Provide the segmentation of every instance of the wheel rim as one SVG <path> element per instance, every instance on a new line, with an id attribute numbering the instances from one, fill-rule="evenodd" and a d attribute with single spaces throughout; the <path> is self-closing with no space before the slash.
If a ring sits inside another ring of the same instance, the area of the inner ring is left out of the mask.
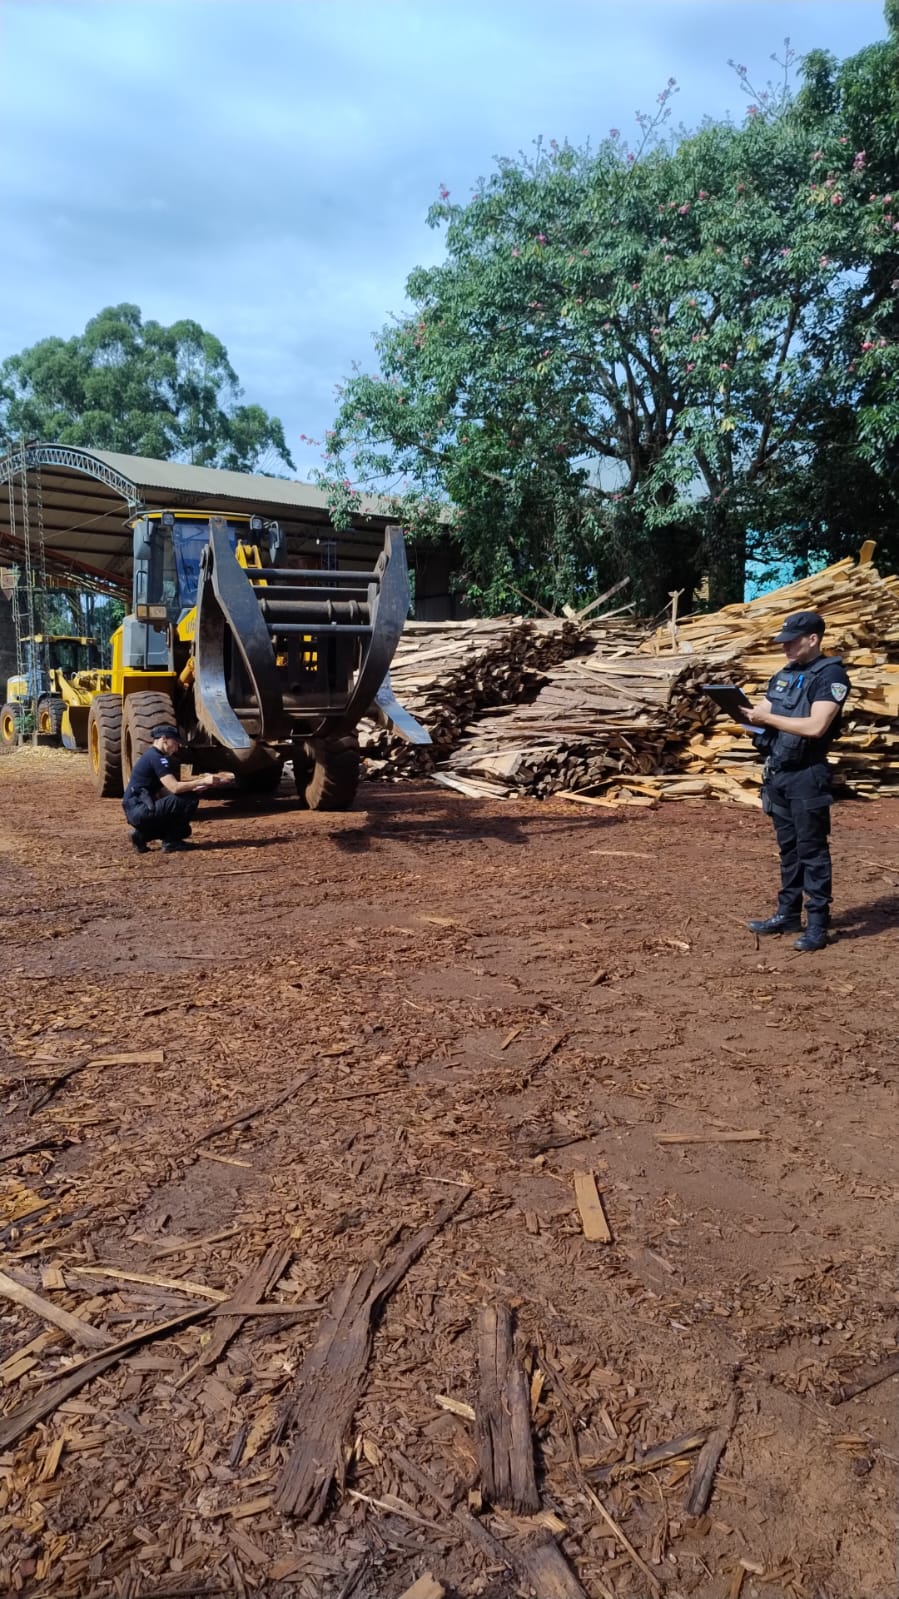
<path id="1" fill-rule="evenodd" d="M 9 713 L 5 713 L 2 718 L 2 723 L 0 723 L 0 730 L 4 742 L 11 743 L 15 740 L 16 732 L 16 722 L 14 716 Z"/>
<path id="2" fill-rule="evenodd" d="M 96 722 L 93 722 L 90 727 L 89 734 L 89 753 L 93 771 L 98 774 L 100 771 L 100 749 L 99 730 Z"/>
<path id="3" fill-rule="evenodd" d="M 46 708 L 42 708 L 39 717 L 39 732 L 46 735 L 52 731 L 50 714 Z"/>

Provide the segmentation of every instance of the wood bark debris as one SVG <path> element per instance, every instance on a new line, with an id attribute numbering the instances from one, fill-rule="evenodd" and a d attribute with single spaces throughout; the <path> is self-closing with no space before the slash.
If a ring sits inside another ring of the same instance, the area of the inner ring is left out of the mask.
<path id="1" fill-rule="evenodd" d="M 0 1271 L 0 1296 L 29 1311 L 68 1334 L 71 1339 L 82 1347 L 94 1351 L 106 1349 L 113 1341 L 110 1335 L 94 1327 L 77 1316 L 57 1306 Z"/>
<path id="2" fill-rule="evenodd" d="M 449 1500 L 429 1473 L 399 1450 L 387 1448 L 383 1451 L 405 1475 L 418 1486 L 447 1515 L 455 1520 L 469 1543 L 503 1572 L 515 1574 L 538 1599 L 589 1599 L 549 1531 L 542 1530 L 526 1540 L 502 1543 L 466 1506 Z"/>
<path id="3" fill-rule="evenodd" d="M 40 1421 L 50 1415 L 65 1401 L 132 1351 L 145 1344 L 187 1327 L 209 1314 L 210 1307 L 204 1305 L 164 1322 L 142 1330 L 110 1346 L 102 1353 L 90 1356 L 68 1369 L 60 1378 L 49 1384 L 29 1401 L 0 1418 L 0 1451 L 16 1442 Z"/>
<path id="4" fill-rule="evenodd" d="M 191 1147 L 196 1148 L 202 1143 L 220 1134 L 245 1125 L 259 1116 L 277 1109 L 289 1099 L 316 1074 L 314 1069 L 302 1074 L 293 1080 L 286 1089 L 273 1098 L 255 1105 L 209 1128 L 195 1139 Z"/>
<path id="5" fill-rule="evenodd" d="M 371 1261 L 351 1271 L 336 1290 L 298 1373 L 290 1420 L 302 1428 L 278 1479 L 274 1505 L 279 1513 L 301 1517 L 315 1523 L 324 1517 L 332 1484 L 337 1480 L 342 1488 L 345 1477 L 343 1444 L 361 1395 L 372 1347 L 374 1318 L 385 1300 L 444 1225 L 454 1217 L 471 1193 L 467 1187 L 446 1201 L 432 1219 L 409 1237 L 381 1264 Z"/>
<path id="6" fill-rule="evenodd" d="M 444 1599 L 446 1591 L 444 1585 L 435 1579 L 431 1573 L 425 1573 L 420 1577 L 400 1595 L 398 1599 Z"/>
<path id="7" fill-rule="evenodd" d="M 737 1419 L 740 1403 L 740 1390 L 735 1388 L 731 1395 L 721 1422 L 709 1435 L 696 1460 L 690 1482 L 685 1507 L 685 1514 L 696 1517 L 703 1515 L 708 1507 L 714 1488 L 715 1474 Z"/>
<path id="8" fill-rule="evenodd" d="M 620 1462 L 609 1466 L 586 1469 L 584 1474 L 590 1481 L 613 1483 L 656 1469 L 660 1466 L 679 1460 L 703 1447 L 709 1435 L 710 1428 L 704 1427 L 670 1441 L 655 1445 L 632 1461 Z"/>
<path id="9" fill-rule="evenodd" d="M 218 1306 L 220 1320 L 208 1344 L 203 1350 L 195 1363 L 179 1380 L 176 1386 L 181 1387 L 198 1371 L 213 1368 L 238 1332 L 246 1315 L 271 1308 L 260 1304 L 287 1269 L 293 1252 L 280 1244 L 274 1244 L 268 1249 L 260 1262 L 242 1280 L 237 1286 L 231 1300 L 227 1300 Z"/>
<path id="10" fill-rule="evenodd" d="M 485 1497 L 492 1504 L 505 1507 L 521 1515 L 537 1513 L 541 1505 L 535 1475 L 529 1397 L 523 1370 L 514 1350 L 512 1312 L 506 1304 L 492 1303 L 482 1307 L 477 1316 L 475 1328 L 479 1386 L 475 1417 L 478 1455 Z"/>
<path id="11" fill-rule="evenodd" d="M 888 1379 L 899 1374 L 899 1353 L 889 1358 L 878 1366 L 854 1380 L 840 1385 L 830 1397 L 830 1404 L 836 1406 L 847 1401 Z"/>

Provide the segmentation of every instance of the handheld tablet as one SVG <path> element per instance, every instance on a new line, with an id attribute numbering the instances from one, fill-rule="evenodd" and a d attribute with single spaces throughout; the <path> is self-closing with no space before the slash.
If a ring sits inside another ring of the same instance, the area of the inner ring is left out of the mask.
<path id="1" fill-rule="evenodd" d="M 745 718 L 740 712 L 751 707 L 751 703 L 740 687 L 730 684 L 705 684 L 702 691 L 716 702 L 718 706 L 735 720 L 741 722 L 745 722 Z"/>

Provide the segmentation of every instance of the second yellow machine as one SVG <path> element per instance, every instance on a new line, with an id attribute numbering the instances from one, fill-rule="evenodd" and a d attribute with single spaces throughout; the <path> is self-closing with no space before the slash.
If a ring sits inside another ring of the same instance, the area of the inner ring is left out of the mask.
<path id="1" fill-rule="evenodd" d="M 311 808 L 341 811 L 353 802 L 361 768 L 357 724 L 366 713 L 376 714 L 412 743 L 429 744 L 429 734 L 396 703 L 389 686 L 389 669 L 409 607 L 409 581 L 401 529 L 387 528 L 383 549 L 372 571 L 285 567 L 283 536 L 277 524 L 258 517 L 200 518 L 194 513 L 165 511 L 146 514 L 133 521 L 133 609 L 113 636 L 111 689 L 91 702 L 87 733 L 88 751 L 98 791 L 103 796 L 121 796 L 135 762 L 151 742 L 152 727 L 166 722 L 179 726 L 185 762 L 205 770 L 231 770 L 242 789 L 262 793 L 276 790 L 286 759 L 292 762 L 298 796 Z"/>

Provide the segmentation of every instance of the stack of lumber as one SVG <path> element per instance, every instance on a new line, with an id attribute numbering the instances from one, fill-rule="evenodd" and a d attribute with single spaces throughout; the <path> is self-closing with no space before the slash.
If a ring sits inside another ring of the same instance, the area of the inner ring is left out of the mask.
<path id="1" fill-rule="evenodd" d="M 391 684 L 398 701 L 430 731 L 432 749 L 419 751 L 383 728 L 366 723 L 360 731 L 368 776 L 387 776 L 431 770 L 435 762 L 445 759 L 457 746 L 472 718 L 483 710 L 533 700 L 551 669 L 601 640 L 609 647 L 636 650 L 645 637 L 645 630 L 619 618 L 588 624 L 565 618 L 525 619 L 517 615 L 457 622 L 408 623 L 391 666 Z"/>
<path id="2" fill-rule="evenodd" d="M 716 708 L 696 692 L 696 680 L 705 674 L 692 655 L 654 659 L 619 648 L 610 652 L 606 639 L 594 639 L 589 652 L 568 661 L 548 673 L 548 680 L 533 702 L 482 719 L 466 729 L 466 738 L 437 776 L 445 785 L 473 795 L 521 794 L 542 797 L 558 792 L 590 789 L 622 774 L 651 774 L 670 764 L 690 736 L 713 722 Z"/>
<path id="3" fill-rule="evenodd" d="M 881 576 L 872 562 L 873 545 L 865 545 L 858 563 L 845 559 L 814 575 L 748 602 L 662 628 L 642 647 L 657 660 L 700 657 L 707 680 L 741 682 L 751 700 L 762 697 L 771 676 L 783 665 L 784 655 L 773 639 L 786 615 L 801 610 L 821 611 L 827 623 L 825 652 L 841 655 L 853 682 L 840 740 L 831 757 L 841 786 L 860 796 L 874 796 L 883 784 L 899 780 L 899 600 L 899 576 Z M 678 765 L 681 776 L 708 784 L 708 791 L 725 798 L 755 801 L 761 772 L 752 740 L 721 715 L 710 734 L 700 730 L 690 740 Z M 676 797 L 671 785 L 660 797 Z"/>

